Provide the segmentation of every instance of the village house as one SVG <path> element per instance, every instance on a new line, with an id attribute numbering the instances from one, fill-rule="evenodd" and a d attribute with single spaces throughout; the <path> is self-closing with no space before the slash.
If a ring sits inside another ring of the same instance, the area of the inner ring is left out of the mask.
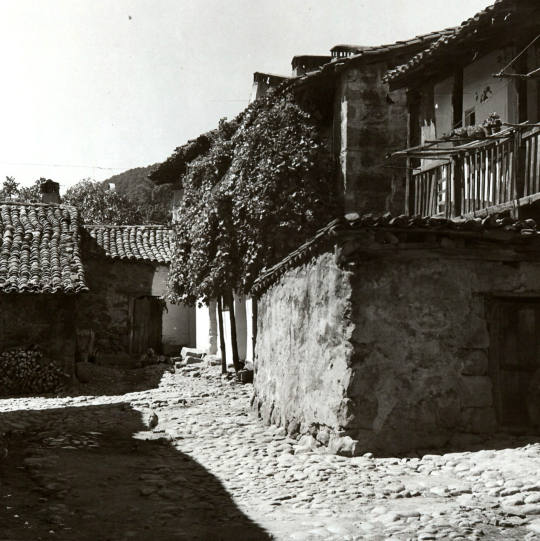
<path id="1" fill-rule="evenodd" d="M 6 202 L 0 204 L 0 351 L 13 347 L 39 345 L 67 371 L 72 370 L 76 346 L 76 323 L 73 316 L 76 312 L 77 296 L 87 290 L 80 248 L 80 231 L 78 214 L 75 208 L 56 205 Z"/>
<path id="2" fill-rule="evenodd" d="M 408 191 L 404 207 L 393 218 L 367 190 L 359 192 L 366 203 L 348 208 L 347 218 L 335 221 L 257 280 L 254 288 L 258 314 L 254 406 L 264 420 L 285 427 L 290 434 L 303 434 L 305 446 L 328 445 L 335 453 L 356 454 L 368 451 L 392 453 L 436 446 L 449 446 L 480 441 L 486 434 L 499 431 L 527 433 L 540 427 L 540 373 L 538 333 L 540 322 L 540 237 L 534 219 L 540 157 L 538 143 L 538 83 L 534 76 L 539 68 L 536 44 L 526 48 L 540 32 L 538 2 L 500 0 L 439 39 L 385 76 L 391 101 L 397 91 L 407 105 L 409 150 L 393 154 L 409 160 Z M 460 125 L 471 129 L 452 134 Z M 370 179 L 359 174 L 359 185 Z M 382 184 L 390 195 L 390 181 Z M 477 127 L 489 118 L 482 130 Z"/>
<path id="3" fill-rule="evenodd" d="M 172 250 L 173 232 L 165 226 L 139 225 L 129 226 L 85 225 L 82 229 L 82 240 L 81 247 L 88 292 L 81 296 L 78 306 L 78 328 L 83 329 L 92 329 L 95 334 L 94 346 L 99 357 L 118 363 L 123 357 L 128 365 L 131 359 L 139 359 L 150 347 L 157 354 L 178 355 L 183 346 L 193 346 L 195 342 L 195 324 L 194 309 L 179 305 L 173 305 L 163 299 L 166 293 L 168 271 Z"/>
<path id="4" fill-rule="evenodd" d="M 408 150 L 398 154 L 409 158 L 410 172 L 408 178 L 406 209 L 411 214 L 457 216 L 464 214 L 475 215 L 512 210 L 516 216 L 538 216 L 536 203 L 540 189 L 537 154 L 540 114 L 540 80 L 538 69 L 540 65 L 539 4 L 532 0 L 516 1 L 500 0 L 460 26 L 457 31 L 434 43 L 426 50 L 414 56 L 406 63 L 390 71 L 385 78 L 392 90 L 406 90 L 408 109 Z"/>
<path id="5" fill-rule="evenodd" d="M 58 184 L 50 181 L 43 188 L 43 198 L 47 203 L 0 202 L 0 351 L 15 347 L 39 346 L 52 359 L 60 363 L 66 373 L 72 373 L 75 359 L 127 364 L 133 367 L 150 347 L 157 354 L 178 354 L 181 347 L 195 345 L 194 309 L 169 304 L 162 300 L 166 287 L 166 280 L 171 253 L 172 231 L 163 226 L 109 226 L 81 225 L 77 208 L 59 204 Z"/>
<path id="6" fill-rule="evenodd" d="M 406 142 L 407 132 L 407 117 L 406 96 L 403 90 L 391 92 L 382 79 L 388 70 L 404 62 L 440 37 L 448 34 L 450 29 L 387 45 L 368 47 L 352 45 L 340 45 L 333 47 L 329 56 L 302 55 L 292 58 L 292 73 L 291 77 L 259 72 L 254 73 L 251 101 L 263 96 L 272 90 L 276 90 L 276 99 L 281 90 L 292 90 L 298 100 L 316 109 L 323 138 L 335 165 L 335 179 L 344 212 L 402 212 L 405 191 L 405 168 L 389 168 L 385 158 L 387 153 L 401 149 Z M 181 200 L 182 178 L 192 161 L 209 150 L 210 134 L 204 134 L 179 148 L 148 177 L 157 185 L 171 184 L 177 187 L 177 201 Z M 256 322 L 252 300 L 235 294 L 235 312 L 239 355 L 241 360 L 252 361 Z M 197 348 L 212 354 L 217 354 L 219 339 L 215 302 L 197 307 L 196 326 Z M 227 358 L 231 360 L 230 326 L 229 318 L 224 317 Z"/>

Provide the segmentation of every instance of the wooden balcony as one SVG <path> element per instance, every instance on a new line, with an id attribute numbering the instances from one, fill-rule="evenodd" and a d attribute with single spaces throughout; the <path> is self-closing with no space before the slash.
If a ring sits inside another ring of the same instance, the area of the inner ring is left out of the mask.
<path id="1" fill-rule="evenodd" d="M 409 179 L 408 213 L 425 216 L 478 216 L 516 210 L 540 200 L 540 126 L 529 127 L 521 126 L 510 128 L 492 137 L 445 149 L 431 149 L 425 153 L 408 151 L 407 156 L 433 159 L 445 161 L 427 169 L 414 172 Z"/>

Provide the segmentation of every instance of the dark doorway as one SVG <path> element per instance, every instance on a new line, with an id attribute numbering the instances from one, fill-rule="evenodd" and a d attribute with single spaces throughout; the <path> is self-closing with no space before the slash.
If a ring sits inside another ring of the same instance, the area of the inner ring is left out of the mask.
<path id="1" fill-rule="evenodd" d="M 499 298 L 492 302 L 490 331 L 491 337 L 490 360 L 490 371 L 494 387 L 494 398 L 499 424 L 509 428 L 529 427 L 537 415 L 531 415 L 531 409 L 538 402 L 534 388 L 535 374 L 540 367 L 540 298 Z"/>
<path id="2" fill-rule="evenodd" d="M 157 353 L 161 353 L 162 329 L 162 305 L 161 301 L 158 297 L 148 296 L 132 299 L 131 307 L 130 353 L 133 355 L 140 355 L 151 348 Z"/>

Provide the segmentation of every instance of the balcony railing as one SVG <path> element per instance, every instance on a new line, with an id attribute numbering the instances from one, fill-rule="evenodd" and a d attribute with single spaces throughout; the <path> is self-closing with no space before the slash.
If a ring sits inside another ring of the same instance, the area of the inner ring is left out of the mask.
<path id="1" fill-rule="evenodd" d="M 479 215 L 505 211 L 532 203 L 540 198 L 540 127 L 524 130 L 521 125 L 519 129 L 510 129 L 492 138 L 483 139 L 454 148 L 430 150 L 429 156 L 436 160 L 446 160 L 430 168 L 412 173 L 409 189 L 409 212 L 420 215 L 442 216 Z"/>

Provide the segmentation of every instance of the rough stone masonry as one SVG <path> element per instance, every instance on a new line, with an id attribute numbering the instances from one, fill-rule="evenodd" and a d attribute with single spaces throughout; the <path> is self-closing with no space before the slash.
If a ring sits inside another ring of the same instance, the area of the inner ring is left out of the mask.
<path id="1" fill-rule="evenodd" d="M 519 363 L 528 356 L 525 350 L 537 348 L 535 328 L 540 322 L 535 306 L 540 294 L 540 264 L 533 256 L 521 257 L 511 247 L 433 236 L 402 241 L 390 232 L 368 232 L 304 259 L 304 263 L 290 266 L 259 294 L 254 406 L 265 421 L 285 428 L 289 434 L 309 434 L 338 454 L 354 455 L 366 452 L 399 453 L 414 449 L 452 445 L 478 435 L 507 430 L 535 431 L 535 396 L 530 384 L 538 367 Z M 518 335 L 503 320 L 507 311 L 509 320 L 519 319 Z M 507 369 L 508 358 L 518 364 Z"/>

